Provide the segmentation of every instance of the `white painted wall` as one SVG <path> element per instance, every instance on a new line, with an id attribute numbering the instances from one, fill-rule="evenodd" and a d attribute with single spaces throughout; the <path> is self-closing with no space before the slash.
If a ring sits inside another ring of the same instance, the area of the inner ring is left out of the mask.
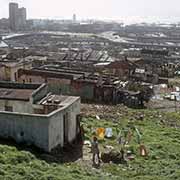
<path id="1" fill-rule="evenodd" d="M 49 124 L 48 117 L 44 116 L 32 115 L 18 113 L 4 112 L 0 112 L 0 137 L 7 138 L 12 138 L 18 142 L 18 143 L 23 142 L 27 143 L 28 144 L 33 144 L 40 148 L 41 148 L 46 151 L 48 151 L 48 126 Z"/>
<path id="2" fill-rule="evenodd" d="M 69 133 L 68 131 L 68 138 L 69 142 L 72 142 L 76 137 L 76 128 L 77 130 L 76 117 L 79 113 L 80 115 L 80 100 L 76 102 L 70 106 L 68 110 L 69 110 L 70 114 L 70 118 L 68 124 L 69 128 L 68 126 Z"/>
<path id="3" fill-rule="evenodd" d="M 25 142 L 34 144 L 39 147 L 49 152 L 58 145 L 64 146 L 64 134 L 63 115 L 69 112 L 68 129 L 68 140 L 70 144 L 75 139 L 77 134 L 76 129 L 76 118 L 79 113 L 80 115 L 80 98 L 76 97 L 78 98 L 67 99 L 66 103 L 65 103 L 63 108 L 51 113 L 47 115 L 37 115 L 33 114 L 33 107 L 30 102 L 20 101 L 4 100 L 0 100 L 0 115 L 0 137 L 11 137 L 18 141 L 19 140 L 24 140 Z M 9 112 L 4 112 L 4 105 L 13 106 L 13 113 Z M 24 133 L 23 137 L 19 134 L 22 132 Z"/>
<path id="4" fill-rule="evenodd" d="M 67 113 L 69 113 L 68 130 L 68 140 L 70 143 L 74 140 L 75 140 L 77 134 L 76 133 L 76 117 L 79 113 L 80 115 L 80 99 L 77 99 L 76 101 L 71 104 L 62 111 L 57 112 L 54 116 L 51 117 L 49 124 L 49 148 L 50 150 L 54 148 L 58 145 L 60 144 L 62 148 L 64 144 L 64 133 L 63 116 Z"/>

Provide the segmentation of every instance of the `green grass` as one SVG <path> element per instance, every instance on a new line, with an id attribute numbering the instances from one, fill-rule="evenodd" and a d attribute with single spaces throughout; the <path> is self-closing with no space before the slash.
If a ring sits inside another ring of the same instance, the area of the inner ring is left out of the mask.
<path id="1" fill-rule="evenodd" d="M 9 179 L 25 180 L 23 179 L 32 180 L 49 180 L 60 179 L 64 180 L 71 179 L 89 179 L 94 179 L 94 177 L 93 173 L 89 173 L 86 169 L 82 169 L 84 168 L 77 165 L 79 164 L 73 163 L 75 164 L 66 164 L 62 165 L 54 163 L 49 164 L 42 160 L 39 160 L 33 155 L 30 152 L 22 151 L 17 150 L 15 147 L 10 147 L 5 145 L 1 145 L 0 148 L 1 153 L 2 153 L 0 157 L 0 179 L 6 179 L 11 180 Z M 98 177 L 98 174 L 95 176 Z"/>
<path id="2" fill-rule="evenodd" d="M 155 111 L 151 111 L 145 110 L 146 111 L 130 111 L 128 115 L 119 119 L 117 123 L 113 123 L 109 120 L 101 120 L 97 122 L 97 120 L 91 118 L 89 119 L 84 119 L 85 125 L 85 129 L 87 133 L 87 138 L 90 138 L 92 135 L 89 129 L 93 129 L 93 127 L 112 127 L 116 136 L 116 129 L 119 128 L 125 127 L 129 124 L 135 125 L 140 131 L 142 135 L 142 141 L 148 149 L 149 155 L 147 158 L 139 157 L 139 146 L 136 141 L 136 134 L 134 133 L 134 137 L 131 143 L 129 148 L 134 150 L 136 157 L 134 161 L 128 162 L 128 166 L 106 164 L 102 166 L 102 171 L 105 173 L 109 173 L 116 179 L 143 179 L 153 179 L 151 180 L 157 179 L 161 180 L 168 179 L 180 179 L 180 169 L 179 171 L 180 163 L 180 133 L 179 129 L 173 128 L 179 125 L 180 115 L 177 113 L 160 113 Z M 111 145 L 117 149 L 121 148 L 117 145 L 116 138 L 111 140 L 107 140 L 101 141 L 101 145 L 108 144 L 106 145 Z M 135 115 L 140 112 L 145 116 L 144 120 L 142 121 L 135 120 L 130 122 L 129 121 L 133 115 Z M 174 122 L 172 123 L 168 122 Z"/>
<path id="3" fill-rule="evenodd" d="M 97 120 L 94 118 L 84 118 L 83 122 L 86 134 L 86 139 L 91 139 L 93 130 L 98 127 L 113 127 L 114 137 L 111 139 L 105 139 L 100 142 L 100 147 L 102 151 L 104 145 L 112 145 L 115 149 L 119 150 L 120 148 L 116 141 L 117 131 L 131 123 L 139 129 L 142 135 L 142 140 L 148 150 L 149 155 L 145 158 L 139 156 L 138 145 L 136 141 L 136 135 L 134 132 L 134 137 L 129 148 L 134 150 L 135 155 L 135 160 L 129 161 L 127 165 L 119 164 L 121 165 L 111 164 L 102 164 L 99 170 L 91 167 L 91 161 L 88 163 L 79 162 L 65 163 L 64 164 L 58 163 L 48 163 L 48 161 L 43 160 L 34 154 L 28 151 L 19 150 L 14 146 L 0 145 L 0 179 L 6 180 L 37 180 L 69 180 L 73 179 L 75 180 L 79 179 L 90 180 L 110 180 L 108 179 L 117 180 L 167 180 L 172 179 L 170 180 L 180 179 L 180 130 L 175 126 L 179 126 L 180 116 L 178 113 L 161 113 L 154 111 L 135 111 L 129 110 L 129 113 L 124 115 L 120 118 L 113 122 L 109 119 L 103 120 Z M 139 112 L 145 115 L 144 121 L 134 120 L 128 121 L 136 116 Z"/>

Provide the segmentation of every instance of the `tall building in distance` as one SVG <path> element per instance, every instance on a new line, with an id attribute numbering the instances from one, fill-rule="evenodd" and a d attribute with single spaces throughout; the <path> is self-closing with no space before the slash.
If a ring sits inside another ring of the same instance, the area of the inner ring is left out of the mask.
<path id="1" fill-rule="evenodd" d="M 18 26 L 21 28 L 25 28 L 26 24 L 26 15 L 27 17 L 26 12 L 26 8 L 22 7 L 23 8 L 19 8 L 18 15 Z"/>
<path id="2" fill-rule="evenodd" d="M 76 18 L 76 14 L 73 14 L 73 23 L 76 23 L 77 19 Z"/>
<path id="3" fill-rule="evenodd" d="M 9 17 L 10 29 L 13 30 L 17 30 L 18 22 L 18 4 L 16 3 L 10 3 L 9 6 Z"/>
<path id="4" fill-rule="evenodd" d="M 27 16 L 26 12 L 26 8 L 22 7 L 23 8 L 19 8 L 17 3 L 9 3 L 9 17 L 10 29 L 14 31 L 21 30 L 25 28 L 26 24 L 26 16 Z"/>

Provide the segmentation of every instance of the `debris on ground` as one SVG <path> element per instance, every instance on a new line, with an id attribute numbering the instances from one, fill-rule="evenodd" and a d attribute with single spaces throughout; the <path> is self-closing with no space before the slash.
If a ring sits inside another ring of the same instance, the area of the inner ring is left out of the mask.
<path id="1" fill-rule="evenodd" d="M 140 151 L 140 155 L 144 157 L 148 156 L 148 153 L 146 148 L 145 145 L 140 145 L 139 149 Z"/>
<path id="2" fill-rule="evenodd" d="M 113 132 L 112 128 L 106 128 L 105 133 L 105 137 L 108 138 L 112 138 L 113 136 Z"/>
<path id="3" fill-rule="evenodd" d="M 114 147 L 109 145 L 105 145 L 104 148 L 111 150 L 115 149 L 114 148 Z"/>
<path id="4" fill-rule="evenodd" d="M 84 146 L 85 145 L 89 147 L 91 147 L 91 142 L 89 140 L 85 140 L 84 142 Z"/>
<path id="5" fill-rule="evenodd" d="M 124 157 L 124 154 L 118 151 L 114 150 L 106 150 L 106 151 L 101 153 L 101 160 L 105 163 L 109 163 L 111 162 L 116 164 L 125 163 L 126 161 Z"/>
<path id="6" fill-rule="evenodd" d="M 104 139 L 105 135 L 105 128 L 97 128 L 96 133 L 97 137 L 100 139 Z"/>
<path id="7" fill-rule="evenodd" d="M 129 114 L 128 113 L 128 108 L 126 106 L 122 105 L 111 106 L 109 105 L 103 105 L 87 104 L 83 104 L 81 110 L 85 118 L 86 117 L 90 117 L 98 119 L 96 120 L 105 119 L 110 119 L 114 121 L 123 115 Z"/>

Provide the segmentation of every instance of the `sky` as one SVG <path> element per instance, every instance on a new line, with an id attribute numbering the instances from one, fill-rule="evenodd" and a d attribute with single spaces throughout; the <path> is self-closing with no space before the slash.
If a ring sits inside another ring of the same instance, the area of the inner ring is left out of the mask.
<path id="1" fill-rule="evenodd" d="M 76 14 L 78 19 L 100 19 L 126 21 L 139 21 L 143 22 L 148 21 L 166 21 L 171 22 L 180 21 L 180 0 L 12 0 L 0 0 L 0 18 L 4 17 L 8 18 L 8 2 L 18 2 L 20 7 L 27 7 L 27 14 L 28 18 L 34 18 L 41 19 L 39 18 L 52 19 L 67 19 L 71 18 L 74 13 Z"/>

